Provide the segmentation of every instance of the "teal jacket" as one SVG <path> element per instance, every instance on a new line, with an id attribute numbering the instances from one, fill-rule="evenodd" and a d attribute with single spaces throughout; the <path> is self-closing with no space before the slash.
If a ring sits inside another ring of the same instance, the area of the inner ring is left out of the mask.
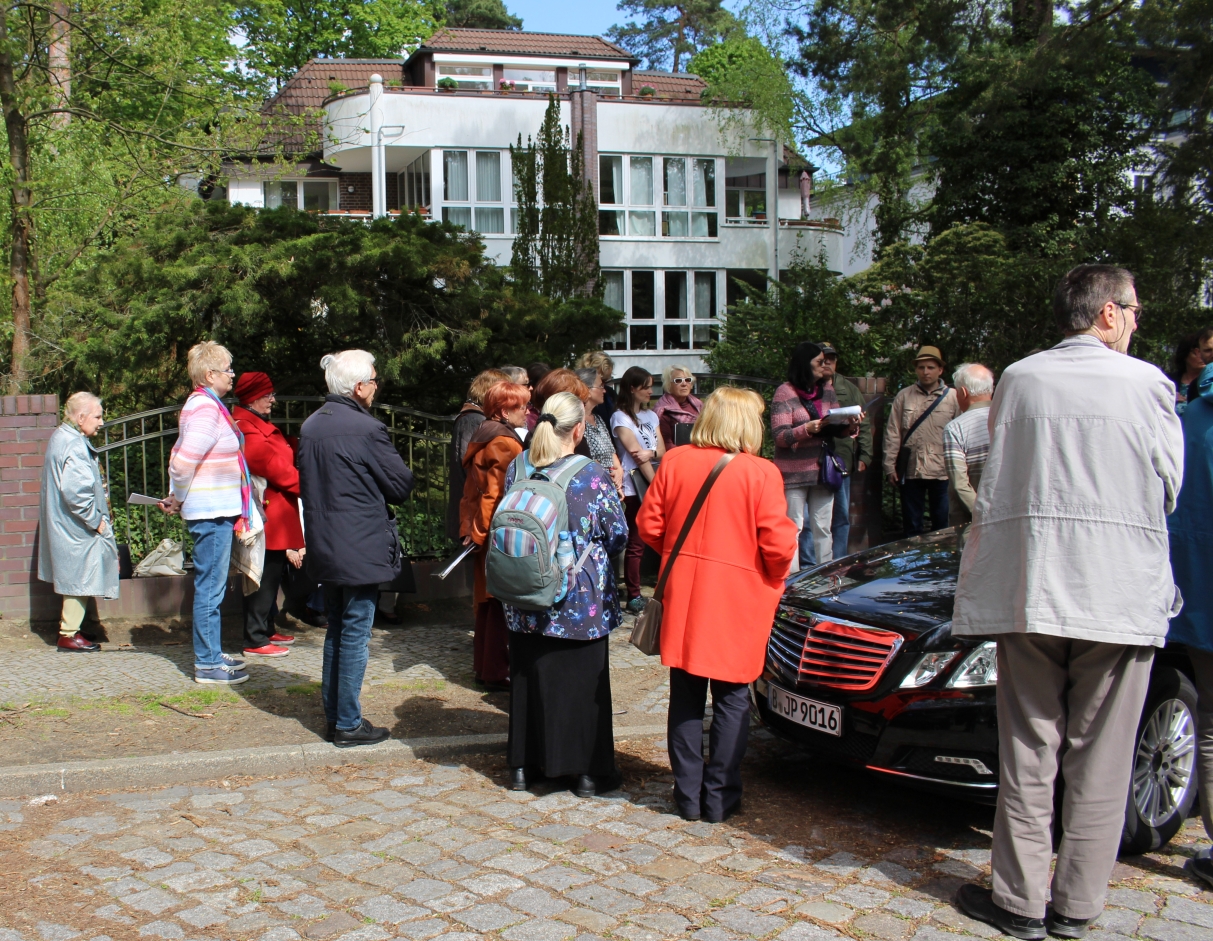
<path id="1" fill-rule="evenodd" d="M 1168 518 L 1168 526 L 1173 577 L 1184 598 L 1183 609 L 1171 620 L 1167 643 L 1180 643 L 1213 653 L 1213 600 L 1208 593 L 1208 579 L 1213 570 L 1213 365 L 1209 365 L 1190 389 L 1189 401 L 1182 417 L 1184 440 L 1184 476 L 1175 511 Z"/>

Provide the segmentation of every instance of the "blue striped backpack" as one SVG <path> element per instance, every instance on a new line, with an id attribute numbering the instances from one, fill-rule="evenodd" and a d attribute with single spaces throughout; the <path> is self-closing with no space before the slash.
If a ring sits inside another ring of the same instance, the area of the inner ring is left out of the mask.
<path id="1" fill-rule="evenodd" d="M 529 452 L 525 451 L 514 461 L 515 481 L 503 497 L 493 515 L 488 535 L 488 551 L 486 559 L 486 581 L 488 592 L 504 603 L 523 610 L 546 610 L 563 597 L 569 583 L 568 573 L 556 563 L 557 534 L 569 529 L 566 490 L 571 479 L 591 461 L 583 456 L 573 455 L 537 471 L 529 461 Z"/>

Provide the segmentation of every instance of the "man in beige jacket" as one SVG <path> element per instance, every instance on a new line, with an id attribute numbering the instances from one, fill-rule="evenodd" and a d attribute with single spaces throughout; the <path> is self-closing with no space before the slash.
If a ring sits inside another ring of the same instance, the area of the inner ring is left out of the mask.
<path id="1" fill-rule="evenodd" d="M 895 486 L 900 487 L 904 535 L 909 536 L 924 533 L 924 510 L 929 505 L 932 530 L 943 528 L 948 521 L 948 476 L 944 460 L 943 431 L 946 425 L 960 414 L 957 398 L 942 380 L 944 365 L 942 354 L 936 346 L 922 346 L 915 359 L 916 383 L 899 391 L 893 401 L 885 429 L 883 467 L 886 478 Z M 904 447 L 905 453 L 899 469 L 898 454 Z"/>
<path id="2" fill-rule="evenodd" d="M 962 886 L 956 901 L 967 914 L 1019 939 L 1082 938 L 1102 909 L 1124 822 L 1136 732 L 1148 687 L 1154 648 L 1161 646 L 1180 601 L 1172 576 L 1166 518 L 1175 505 L 1183 474 L 1183 441 L 1171 383 L 1155 365 L 1125 355 L 1141 312 L 1131 273 L 1108 265 L 1082 265 L 1068 273 L 1057 286 L 1052 307 L 1065 340 L 1008 367 L 995 392 L 990 412 L 990 449 L 961 561 L 951 633 L 996 642 L 1000 784 L 992 845 L 993 892 L 975 885 Z M 1054 822 L 1054 787 L 1059 774 L 1066 780 L 1059 820 L 1062 834 L 1045 924 Z"/>

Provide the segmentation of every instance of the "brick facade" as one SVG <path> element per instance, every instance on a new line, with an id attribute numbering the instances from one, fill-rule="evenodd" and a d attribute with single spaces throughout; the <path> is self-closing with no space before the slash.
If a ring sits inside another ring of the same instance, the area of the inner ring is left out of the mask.
<path id="1" fill-rule="evenodd" d="M 46 445 L 58 424 L 59 397 L 53 395 L 0 397 L 0 617 L 6 619 L 28 619 L 47 620 L 57 617 L 59 602 L 50 585 L 36 578 L 37 532 L 40 503 L 40 481 Z"/>
<path id="2" fill-rule="evenodd" d="M 347 211 L 372 212 L 372 182 L 370 173 L 346 173 L 339 176 L 339 209 Z M 388 173 L 386 177 L 386 203 L 388 211 L 399 209 L 398 174 Z M 353 193 L 349 192 L 350 186 L 354 189 Z"/>

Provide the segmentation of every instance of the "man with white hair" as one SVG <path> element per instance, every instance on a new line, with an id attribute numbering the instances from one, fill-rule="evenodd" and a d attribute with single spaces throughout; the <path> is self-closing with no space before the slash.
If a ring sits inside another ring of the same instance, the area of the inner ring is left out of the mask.
<path id="1" fill-rule="evenodd" d="M 986 366 L 974 363 L 964 363 L 957 368 L 953 376 L 958 405 L 962 414 L 946 425 L 943 434 L 944 455 L 949 481 L 949 526 L 967 525 L 971 520 L 977 490 L 989 451 L 990 440 L 988 422 L 990 406 L 994 390 L 994 375 Z"/>
<path id="2" fill-rule="evenodd" d="M 57 646 L 59 652 L 99 652 L 100 646 L 79 630 L 95 596 L 113 599 L 119 596 L 119 564 L 108 499 L 96 457 L 88 439 L 96 434 L 104 423 L 101 400 L 89 392 L 76 392 L 65 403 L 64 420 L 49 441 L 42 470 L 38 578 L 53 583 L 56 593 L 64 597 Z"/>
<path id="3" fill-rule="evenodd" d="M 298 455 L 309 573 L 323 584 L 328 625 L 324 648 L 321 689 L 330 740 L 340 748 L 377 743 L 389 737 L 387 728 L 377 728 L 361 716 L 360 696 L 380 583 L 395 581 L 405 561 L 390 506 L 406 501 L 413 487 L 413 475 L 392 443 L 385 425 L 368 412 L 379 386 L 372 353 L 361 350 L 347 350 L 321 358 L 329 391 L 324 404 L 304 422 L 300 434 Z"/>

